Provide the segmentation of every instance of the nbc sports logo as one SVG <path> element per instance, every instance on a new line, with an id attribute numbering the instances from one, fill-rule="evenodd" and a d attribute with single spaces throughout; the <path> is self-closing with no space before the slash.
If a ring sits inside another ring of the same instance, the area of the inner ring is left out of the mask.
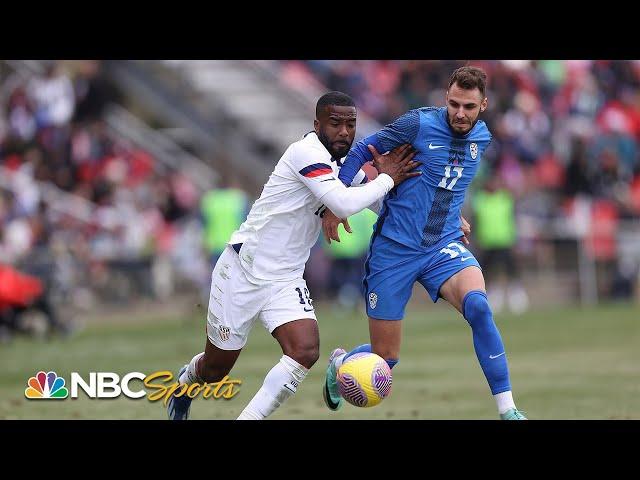
<path id="1" fill-rule="evenodd" d="M 107 398 L 115 398 L 123 395 L 132 399 L 137 399 L 147 396 L 149 401 L 164 399 L 165 406 L 172 395 L 178 396 L 187 395 L 192 398 L 201 393 L 204 398 L 221 398 L 230 399 L 238 393 L 236 386 L 241 384 L 241 380 L 232 380 L 227 376 L 218 382 L 210 383 L 194 383 L 188 387 L 178 382 L 168 384 L 173 378 L 173 374 L 168 371 L 159 371 L 149 375 L 139 372 L 130 372 L 121 377 L 115 372 L 89 372 L 88 382 L 77 372 L 70 372 L 69 390 L 65 385 L 65 380 L 52 371 L 47 373 L 40 371 L 34 376 L 28 379 L 25 397 L 29 399 L 77 399 L 81 389 L 90 399 Z M 132 389 L 130 383 L 133 379 L 140 381 L 150 392 L 140 389 Z M 154 383 L 157 379 L 161 383 Z"/>
<path id="2" fill-rule="evenodd" d="M 29 399 L 64 399 L 68 397 L 68 391 L 65 386 L 65 381 L 62 377 L 58 377 L 55 372 L 51 371 L 47 373 L 40 371 L 34 376 L 28 379 L 28 386 L 25 390 L 25 397 Z"/>

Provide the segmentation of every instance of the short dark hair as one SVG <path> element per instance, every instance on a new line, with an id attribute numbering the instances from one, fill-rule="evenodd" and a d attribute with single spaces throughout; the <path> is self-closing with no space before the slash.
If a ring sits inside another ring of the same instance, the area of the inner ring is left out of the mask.
<path id="1" fill-rule="evenodd" d="M 352 98 L 348 95 L 344 93 L 337 91 L 332 91 L 327 93 L 320 97 L 316 105 L 316 118 L 319 117 L 324 108 L 330 105 L 339 106 L 354 106 L 355 108 L 355 103 Z"/>
<path id="2" fill-rule="evenodd" d="M 481 69 L 477 67 L 465 66 L 455 70 L 451 76 L 447 90 L 449 90 L 454 83 L 466 90 L 471 90 L 478 88 L 484 99 L 485 95 L 487 77 L 486 73 Z"/>

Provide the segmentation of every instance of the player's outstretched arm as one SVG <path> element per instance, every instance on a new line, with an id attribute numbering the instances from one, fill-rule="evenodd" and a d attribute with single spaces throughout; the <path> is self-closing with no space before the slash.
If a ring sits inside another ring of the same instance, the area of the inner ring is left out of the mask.
<path id="1" fill-rule="evenodd" d="M 396 148 L 386 155 L 380 155 L 374 147 L 369 146 L 374 157 L 374 164 L 380 173 L 376 179 L 358 188 L 348 188 L 341 184 L 318 199 L 340 218 L 345 218 L 364 209 L 381 198 L 396 185 L 409 178 L 416 176 L 422 172 L 412 172 L 421 162 L 412 161 L 416 151 L 408 144 Z"/>
<path id="2" fill-rule="evenodd" d="M 350 186 L 353 180 L 362 166 L 373 158 L 368 148 L 368 145 L 373 145 L 379 150 L 383 149 L 378 140 L 377 134 L 373 134 L 355 143 L 349 152 L 339 172 L 339 178 L 346 186 Z"/>
<path id="3" fill-rule="evenodd" d="M 373 145 L 377 151 L 384 152 L 390 151 L 399 146 L 406 143 L 413 144 L 420 128 L 420 119 L 418 110 L 411 110 L 398 118 L 392 123 L 386 126 L 376 133 L 369 136 L 357 142 L 351 149 L 339 173 L 339 178 L 345 185 L 349 186 L 362 165 L 374 159 L 368 146 Z"/>

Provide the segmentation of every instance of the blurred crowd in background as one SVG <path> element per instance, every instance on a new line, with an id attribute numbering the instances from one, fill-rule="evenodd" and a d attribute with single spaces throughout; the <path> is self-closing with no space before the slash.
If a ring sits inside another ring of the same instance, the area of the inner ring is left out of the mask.
<path id="1" fill-rule="evenodd" d="M 101 76 L 99 60 L 74 62 L 47 62 L 43 72 L 24 79 L 9 71 L 2 79 L 2 101 L 0 111 L 0 264 L 13 266 L 24 274 L 31 274 L 42 280 L 53 303 L 93 308 L 99 301 L 126 302 L 133 296 L 163 297 L 172 290 L 161 271 L 172 256 L 198 283 L 208 266 L 191 252 L 197 252 L 201 241 L 199 228 L 194 232 L 190 225 L 198 222 L 200 197 L 192 183 L 178 171 L 159 171 L 157 163 L 150 153 L 114 133 L 104 122 L 104 112 L 109 103 L 119 101 L 119 93 Z M 20 285 L 17 276 L 7 277 L 3 288 L 20 300 Z M 22 307 L 30 296 L 26 289 Z"/>
<path id="2" fill-rule="evenodd" d="M 639 297 L 640 245 L 640 61 L 488 61 L 298 60 L 275 62 L 283 83 L 315 82 L 328 90 L 340 90 L 352 96 L 359 110 L 385 125 L 412 108 L 442 104 L 451 71 L 469 62 L 487 71 L 489 107 L 483 116 L 494 137 L 463 211 L 473 224 L 472 245 L 478 253 L 490 283 L 490 297 L 499 311 L 503 304 L 520 313 L 530 302 L 521 278 L 528 267 L 557 269 L 564 261 L 544 245 L 573 243 L 574 264 L 593 266 L 597 283 L 592 289 L 598 299 Z M 100 61 L 46 62 L 44 71 L 24 79 L 9 71 L 0 70 L 0 263 L 43 280 L 47 292 L 54 286 L 53 301 L 90 307 L 98 301 L 127 302 L 133 294 L 160 300 L 181 289 L 166 271 L 179 271 L 180 280 L 206 298 L 211 267 L 232 232 L 244 219 L 252 200 L 240 185 L 225 184 L 202 193 L 177 169 L 160 168 L 151 153 L 116 134 L 104 121 L 105 108 L 112 102 L 127 104 L 127 100 L 102 74 Z M 348 241 L 330 247 L 319 241 L 312 253 L 307 274 L 315 298 L 338 300 L 338 305 L 358 307 L 362 267 L 375 214 L 364 213 L 350 223 L 362 225 Z M 504 281 L 499 282 L 498 267 L 504 267 Z M 585 266 L 578 275 L 592 275 Z"/>

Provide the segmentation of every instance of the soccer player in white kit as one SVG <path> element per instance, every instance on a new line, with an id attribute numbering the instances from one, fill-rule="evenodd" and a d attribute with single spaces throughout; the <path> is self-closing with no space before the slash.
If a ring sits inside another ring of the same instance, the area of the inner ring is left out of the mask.
<path id="1" fill-rule="evenodd" d="M 237 419 L 264 419 L 294 394 L 319 356 L 319 333 L 313 305 L 303 274 L 311 249 L 318 239 L 325 209 L 329 209 L 340 218 L 345 218 L 367 207 L 377 210 L 375 206 L 395 185 L 420 173 L 411 171 L 419 164 L 412 160 L 414 152 L 411 146 L 403 145 L 383 156 L 378 156 L 374 164 L 380 174 L 370 183 L 361 169 L 351 184 L 361 188 L 348 188 L 337 179 L 341 160 L 348 152 L 354 139 L 356 128 L 356 109 L 352 98 L 340 92 L 329 92 L 317 101 L 314 130 L 289 146 L 277 164 L 243 224 L 232 235 L 226 248 L 213 269 L 206 330 L 207 336 L 205 351 L 198 354 L 179 371 L 179 381 L 184 384 L 217 382 L 230 372 L 247 340 L 250 331 L 256 321 L 260 321 L 280 344 L 284 355 L 267 374 L 262 386 Z M 169 419 L 180 420 L 189 418 L 191 399 L 186 395 L 171 397 L 168 404 Z"/>

